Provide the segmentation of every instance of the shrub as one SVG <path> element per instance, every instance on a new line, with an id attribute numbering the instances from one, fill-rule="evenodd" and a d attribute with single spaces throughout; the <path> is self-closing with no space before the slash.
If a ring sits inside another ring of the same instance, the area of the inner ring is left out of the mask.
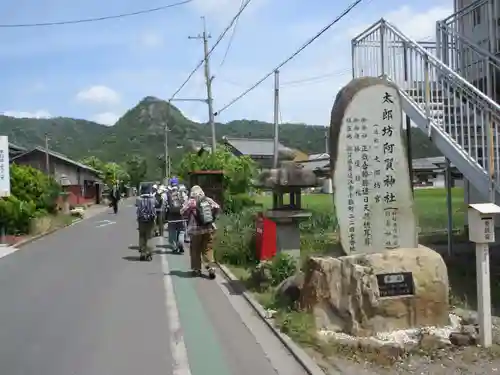
<path id="1" fill-rule="evenodd" d="M 21 200 L 14 196 L 4 198 L 0 199 L 0 225 L 5 229 L 7 234 L 24 234 L 29 232 L 31 218 L 35 217 L 36 207 L 33 202 L 26 202 Z"/>
<path id="2" fill-rule="evenodd" d="M 269 264 L 269 267 L 272 279 L 272 285 L 277 285 L 291 276 L 296 272 L 297 268 L 297 263 L 294 257 L 282 252 L 276 255 Z"/>
<path id="3" fill-rule="evenodd" d="M 217 224 L 219 229 L 216 233 L 214 245 L 216 259 L 220 262 L 237 266 L 250 266 L 257 263 L 255 237 L 255 210 L 248 209 L 238 213 L 230 214 L 222 216 L 220 220 Z"/>
<path id="4" fill-rule="evenodd" d="M 10 165 L 11 189 L 11 194 L 21 201 L 28 202 L 32 202 L 37 210 L 45 210 L 48 212 L 55 212 L 57 205 L 57 201 L 60 191 L 60 186 L 53 178 L 45 175 L 45 174 L 38 170 L 29 166 L 16 165 L 15 163 Z"/>
<path id="5" fill-rule="evenodd" d="M 246 194 L 241 194 L 233 195 L 226 193 L 224 197 L 224 211 L 229 214 L 232 213 L 238 213 L 243 211 L 243 210 L 256 205 L 256 203 L 251 197 Z"/>

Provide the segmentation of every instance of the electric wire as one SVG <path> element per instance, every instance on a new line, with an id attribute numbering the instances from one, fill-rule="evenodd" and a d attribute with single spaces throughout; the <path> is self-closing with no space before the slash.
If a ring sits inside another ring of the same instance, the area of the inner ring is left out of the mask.
<path id="1" fill-rule="evenodd" d="M 183 5 L 193 2 L 195 0 L 184 0 L 178 2 L 158 7 L 140 10 L 138 11 L 119 14 L 114 15 L 91 18 L 71 20 L 58 21 L 50 22 L 30 23 L 20 24 L 0 24 L 0 28 L 17 28 L 40 27 L 57 26 L 74 24 L 78 24 L 103 21 L 122 18 L 156 12 Z"/>
<path id="2" fill-rule="evenodd" d="M 204 59 L 201 60 L 197 65 L 191 72 L 186 79 L 174 93 L 170 98 L 169 101 L 173 100 L 177 94 L 181 91 L 194 75 L 197 71 L 203 64 L 205 60 L 209 58 L 212 53 L 228 32 L 238 19 L 241 14 L 246 8 L 252 0 L 246 0 L 246 2 L 241 6 L 239 10 L 232 19 L 229 24 L 219 36 L 217 40 L 208 52 Z M 210 77 L 207 78 L 210 79 Z"/>
<path id="3" fill-rule="evenodd" d="M 312 76 L 312 77 L 294 80 L 284 82 L 280 85 L 285 86 L 293 85 L 291 86 L 293 86 L 311 82 L 316 81 L 324 81 L 325 78 L 328 78 L 345 74 L 351 72 L 351 69 L 343 69 L 341 70 L 340 70 L 325 74 L 316 76 Z"/>
<path id="4" fill-rule="evenodd" d="M 277 66 L 252 86 L 246 90 L 241 94 L 232 100 L 227 104 L 219 110 L 214 113 L 215 117 L 228 108 L 252 91 L 273 74 L 277 70 L 278 70 L 298 55 L 311 44 L 328 30 L 339 21 L 351 12 L 354 8 L 360 4 L 364 0 L 357 0 L 350 5 L 338 16 L 330 23 L 321 29 L 315 36 L 310 39 L 295 52 L 289 57 Z"/>
<path id="5" fill-rule="evenodd" d="M 238 26 L 239 16 L 235 23 L 227 46 L 222 60 L 220 64 L 220 68 L 221 67 L 223 66 L 225 62 L 233 42 L 235 36 L 236 30 Z M 244 5 L 244 1 L 246 0 L 242 0 L 241 3 L 240 8 Z"/>

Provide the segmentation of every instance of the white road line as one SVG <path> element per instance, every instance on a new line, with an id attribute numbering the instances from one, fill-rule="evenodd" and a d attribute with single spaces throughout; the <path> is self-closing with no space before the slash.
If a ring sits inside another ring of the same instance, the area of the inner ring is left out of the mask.
<path id="1" fill-rule="evenodd" d="M 164 285 L 166 293 L 165 301 L 168 323 L 170 334 L 170 345 L 173 361 L 173 370 L 172 375 L 191 375 L 187 351 L 182 332 L 181 324 L 171 275 L 170 272 L 166 254 L 161 254 L 162 270 L 164 274 Z M 162 237 L 159 244 L 163 244 L 164 240 Z"/>
<path id="2" fill-rule="evenodd" d="M 102 220 L 95 223 L 98 224 L 96 227 L 99 228 L 114 224 L 116 224 L 116 222 L 108 220 Z"/>

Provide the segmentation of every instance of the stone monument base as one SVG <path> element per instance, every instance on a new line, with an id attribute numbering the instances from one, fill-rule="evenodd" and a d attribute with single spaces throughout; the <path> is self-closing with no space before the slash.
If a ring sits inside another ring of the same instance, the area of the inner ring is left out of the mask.
<path id="1" fill-rule="evenodd" d="M 431 326 L 443 327 L 449 323 L 449 288 L 447 268 L 441 256 L 436 252 L 426 247 L 420 246 L 418 248 L 390 250 L 379 253 L 350 255 L 337 258 L 327 257 L 312 257 L 307 260 L 304 270 L 305 278 L 300 303 L 302 307 L 314 313 L 318 329 L 341 331 L 356 336 L 370 336 L 377 333 L 403 329 Z"/>
<path id="2" fill-rule="evenodd" d="M 301 221 L 308 220 L 311 216 L 311 212 L 304 210 L 289 210 L 284 209 L 280 210 L 270 210 L 266 212 L 266 217 L 275 222 L 276 224 L 277 252 L 283 252 L 295 258 L 300 258 L 300 229 L 299 225 Z"/>

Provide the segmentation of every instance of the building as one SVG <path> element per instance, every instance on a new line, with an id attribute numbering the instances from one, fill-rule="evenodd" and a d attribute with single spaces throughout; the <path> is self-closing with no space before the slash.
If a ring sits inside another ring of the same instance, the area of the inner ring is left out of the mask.
<path id="1" fill-rule="evenodd" d="M 62 185 L 65 191 L 69 192 L 69 201 L 72 205 L 98 202 L 101 191 L 101 184 L 98 171 L 88 166 L 70 159 L 64 155 L 39 147 L 33 149 L 19 154 L 12 157 L 10 162 L 20 165 L 25 165 L 30 166 L 46 173 L 48 167 L 49 173 L 56 181 Z"/>
<path id="2" fill-rule="evenodd" d="M 445 178 L 446 162 L 445 157 L 435 157 L 414 159 L 412 162 L 413 174 L 413 186 L 420 186 L 445 187 Z M 455 166 L 451 164 L 451 178 L 452 186 L 463 186 L 463 175 Z"/>
<path id="3" fill-rule="evenodd" d="M 445 174 L 446 164 L 445 157 L 432 157 L 428 158 L 412 159 L 413 186 L 445 187 Z M 320 177 L 329 178 L 331 174 L 330 167 L 330 156 L 324 157 L 296 163 L 305 169 L 310 170 Z M 452 181 L 452 186 L 463 186 L 463 176 L 461 173 L 455 166 L 451 165 Z"/>
<path id="4" fill-rule="evenodd" d="M 244 138 L 233 138 L 223 137 L 223 141 L 224 143 L 234 155 L 239 156 L 245 155 L 250 157 L 262 168 L 271 168 L 273 164 L 274 146 L 274 139 L 260 139 L 252 138 L 248 139 Z M 293 160 L 295 153 L 291 148 L 286 147 L 280 143 L 279 146 L 279 161 L 288 160 Z"/>
<path id="5" fill-rule="evenodd" d="M 9 159 L 11 159 L 14 157 L 27 151 L 24 147 L 19 146 L 9 142 Z"/>

